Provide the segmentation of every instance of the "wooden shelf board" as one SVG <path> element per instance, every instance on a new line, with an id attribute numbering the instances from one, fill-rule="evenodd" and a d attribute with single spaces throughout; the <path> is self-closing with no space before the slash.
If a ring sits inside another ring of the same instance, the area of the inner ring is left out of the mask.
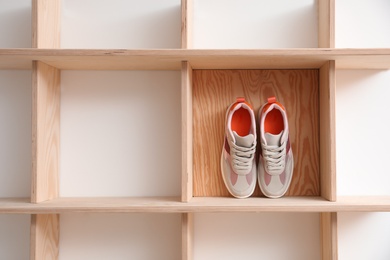
<path id="1" fill-rule="evenodd" d="M 235 198 L 207 197 L 197 197 L 192 199 L 190 203 L 191 207 L 194 212 L 345 212 L 382 211 L 390 211 L 390 196 L 380 197 L 341 197 L 335 202 L 331 202 L 321 197 L 317 196 L 313 197 L 309 196 L 302 196 L 298 197 L 284 197 L 279 199 L 257 198 L 251 198 L 243 200 L 233 199 Z"/>
<path id="2" fill-rule="evenodd" d="M 390 48 L 382 49 L 340 49 L 318 48 L 274 49 L 225 50 L 173 49 L 128 50 L 116 49 L 105 50 L 99 49 L 31 49 L 0 49 L 0 69 L 32 69 L 32 60 L 38 60 L 60 69 L 85 70 L 181 70 L 181 61 L 189 61 L 194 69 L 269 69 L 276 68 L 281 69 L 320 68 L 327 60 L 335 60 L 337 69 L 390 69 Z"/>
<path id="3" fill-rule="evenodd" d="M 106 198 L 61 198 L 36 204 L 30 203 L 28 198 L 4 198 L 0 199 L 0 214 L 50 214 L 90 212 L 95 213 L 105 212 L 116 213 L 203 213 L 230 212 L 371 212 L 390 211 L 390 196 L 378 197 L 364 196 L 362 197 L 339 197 L 336 202 L 331 202 L 326 200 L 321 197 L 286 197 L 279 199 L 257 198 L 239 199 L 224 197 L 195 197 L 189 202 L 180 202 L 180 197 L 146 197 Z"/>

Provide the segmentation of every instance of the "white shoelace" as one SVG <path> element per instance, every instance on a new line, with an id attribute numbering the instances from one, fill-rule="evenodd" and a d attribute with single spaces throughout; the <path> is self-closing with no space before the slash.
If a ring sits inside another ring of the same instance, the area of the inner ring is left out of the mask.
<path id="1" fill-rule="evenodd" d="M 249 171 L 252 167 L 252 163 L 254 156 L 256 148 L 256 140 L 252 146 L 248 148 L 246 147 L 238 146 L 231 141 L 230 142 L 232 161 L 233 167 L 237 170 L 242 170 Z"/>
<path id="2" fill-rule="evenodd" d="M 285 167 L 286 147 L 286 142 L 284 142 L 281 146 L 265 145 L 263 143 L 263 156 L 269 174 L 272 175 L 279 175 L 284 168 Z"/>

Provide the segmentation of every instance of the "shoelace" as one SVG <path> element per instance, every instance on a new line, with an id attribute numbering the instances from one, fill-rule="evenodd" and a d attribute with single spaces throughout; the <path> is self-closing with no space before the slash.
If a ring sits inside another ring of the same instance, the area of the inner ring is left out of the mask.
<path id="1" fill-rule="evenodd" d="M 231 141 L 230 143 L 232 160 L 233 166 L 234 167 L 238 170 L 247 170 L 249 171 L 252 167 L 252 163 L 254 156 L 256 148 L 256 140 L 252 146 L 248 148 L 246 147 L 238 146 Z"/>
<path id="2" fill-rule="evenodd" d="M 285 166 L 286 148 L 286 142 L 285 142 L 280 146 L 272 146 L 264 145 L 263 143 L 263 156 L 265 160 L 267 169 L 269 174 L 272 175 L 276 175 L 280 174 L 281 170 L 283 170 Z"/>

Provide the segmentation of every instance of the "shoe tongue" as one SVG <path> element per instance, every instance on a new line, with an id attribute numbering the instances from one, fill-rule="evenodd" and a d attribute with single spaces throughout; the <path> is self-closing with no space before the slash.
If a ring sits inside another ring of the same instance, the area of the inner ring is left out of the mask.
<path id="1" fill-rule="evenodd" d="M 281 139 L 283 132 L 282 130 L 279 134 L 275 135 L 268 133 L 266 133 L 264 134 L 267 146 L 268 145 L 279 146 L 281 142 Z"/>
<path id="2" fill-rule="evenodd" d="M 249 135 L 243 137 L 238 135 L 234 130 L 233 132 L 233 137 L 234 135 L 236 145 L 243 147 L 249 148 L 250 147 L 253 145 L 254 141 L 255 138 L 253 134 L 249 134 Z"/>

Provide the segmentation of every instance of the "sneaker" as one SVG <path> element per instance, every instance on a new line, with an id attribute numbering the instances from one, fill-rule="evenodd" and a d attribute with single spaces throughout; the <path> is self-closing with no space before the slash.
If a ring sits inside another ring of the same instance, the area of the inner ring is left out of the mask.
<path id="1" fill-rule="evenodd" d="M 293 159 L 293 155 L 290 143 L 289 132 L 289 128 L 285 108 L 278 102 L 277 102 L 275 97 L 269 97 L 267 103 L 262 106 L 259 111 L 260 132 L 259 133 L 261 146 L 259 158 L 258 173 L 258 180 L 260 188 L 264 195 L 271 198 L 278 198 L 284 195 L 288 189 L 292 179 L 294 164 Z"/>
<path id="2" fill-rule="evenodd" d="M 256 148 L 256 126 L 254 113 L 251 105 L 246 102 L 244 98 L 237 98 L 237 101 L 231 105 L 226 112 L 225 131 L 225 137 L 221 157 L 221 169 L 224 182 L 230 194 L 237 198 L 246 198 L 253 194 L 257 182 L 256 177 L 257 176 L 256 171 L 255 154 Z"/>

